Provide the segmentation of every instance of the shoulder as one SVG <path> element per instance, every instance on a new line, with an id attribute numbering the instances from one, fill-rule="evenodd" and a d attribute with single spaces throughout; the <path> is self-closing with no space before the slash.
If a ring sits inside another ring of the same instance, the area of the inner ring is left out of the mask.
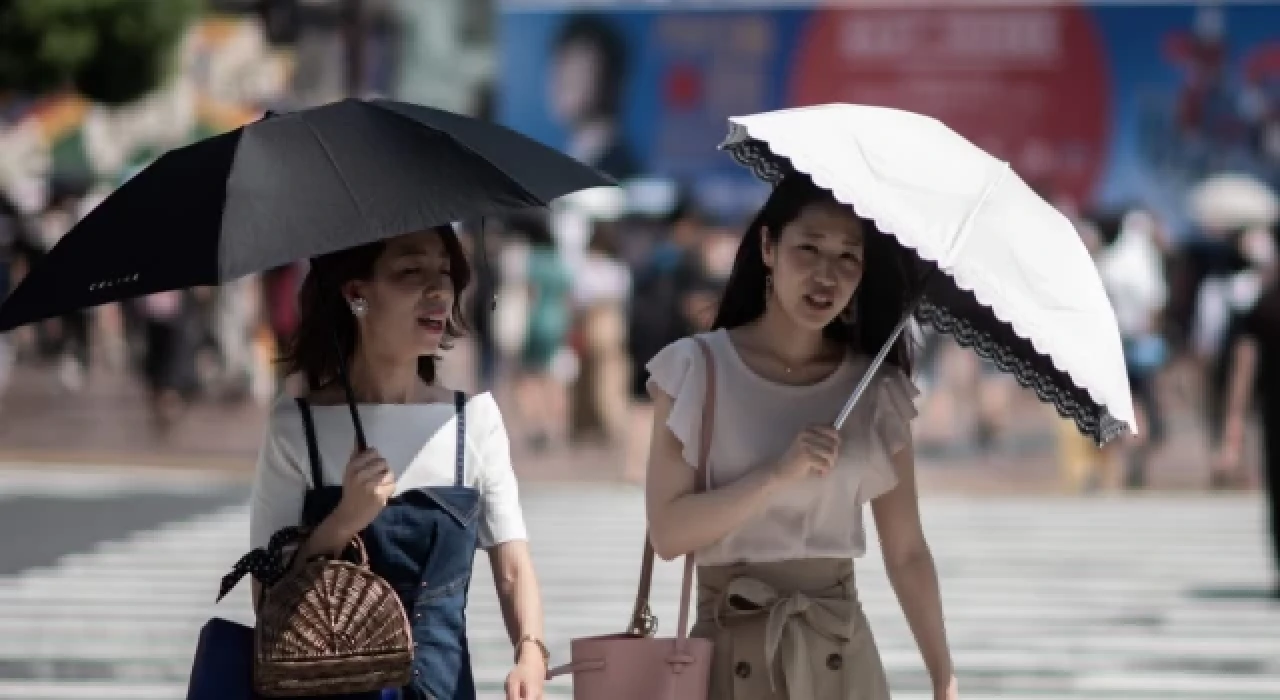
<path id="1" fill-rule="evenodd" d="M 277 439 L 290 436 L 301 430 L 302 426 L 301 408 L 297 397 L 287 392 L 282 392 L 275 399 L 268 414 L 266 434 L 269 439 Z"/>
<path id="2" fill-rule="evenodd" d="M 722 341 L 723 331 L 713 331 L 686 336 L 670 343 L 657 353 L 651 361 L 649 365 L 676 362 L 691 362 L 702 359 L 702 348 L 704 344 L 714 355 L 719 354 Z"/>
<path id="3" fill-rule="evenodd" d="M 477 432 L 482 435 L 497 431 L 505 431 L 504 420 L 501 409 L 492 393 L 487 391 L 471 395 L 464 394 L 464 409 L 468 432 Z"/>
<path id="4" fill-rule="evenodd" d="M 650 375 L 650 384 L 655 386 L 670 397 L 675 397 L 683 387 L 696 381 L 699 393 L 706 363 L 702 347 L 704 342 L 714 357 L 717 353 L 717 332 L 711 332 L 685 337 L 670 343 L 657 353 L 645 366 Z"/>
<path id="5" fill-rule="evenodd" d="M 274 401 L 267 416 L 266 426 L 263 436 L 258 469 L 296 471 L 300 469 L 300 457 L 305 454 L 306 437 L 300 408 L 295 397 L 283 392 Z"/>

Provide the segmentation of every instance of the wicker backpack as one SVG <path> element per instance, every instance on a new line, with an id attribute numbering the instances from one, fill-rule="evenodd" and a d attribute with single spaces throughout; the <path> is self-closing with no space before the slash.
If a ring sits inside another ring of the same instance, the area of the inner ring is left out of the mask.
<path id="1" fill-rule="evenodd" d="M 323 556 L 313 557 L 294 570 L 284 565 L 283 548 L 301 543 L 309 533 L 301 527 L 289 527 L 275 533 L 265 551 L 255 550 L 224 581 L 223 596 L 246 571 L 274 572 L 259 577 L 263 582 L 254 634 L 253 682 L 256 691 L 264 696 L 281 697 L 357 693 L 402 686 L 411 681 L 413 648 L 409 619 L 393 587 L 369 569 L 367 554 L 360 537 L 353 538 L 354 561 Z"/>

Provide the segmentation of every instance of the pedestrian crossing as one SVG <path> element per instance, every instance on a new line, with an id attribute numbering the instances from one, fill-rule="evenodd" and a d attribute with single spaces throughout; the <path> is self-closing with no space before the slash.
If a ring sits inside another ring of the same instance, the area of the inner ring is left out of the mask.
<path id="1" fill-rule="evenodd" d="M 1261 505 L 1251 496 L 1133 498 L 928 498 L 921 507 L 942 584 L 948 631 L 963 698 L 1048 700 L 1144 698 L 1214 700 L 1280 698 L 1280 605 L 1249 594 L 1271 585 Z M 243 583 L 219 605 L 212 604 L 218 581 L 244 549 L 247 511 L 238 504 L 65 556 L 55 565 L 0 579 L 0 699 L 47 700 L 78 698 L 161 700 L 183 698 L 198 629 L 211 614 L 250 623 L 248 586 Z M 631 611 L 643 534 L 643 502 L 638 489 L 619 485 L 527 485 L 522 495 L 544 599 L 548 643 L 555 663 L 565 662 L 572 637 L 622 631 Z M 930 699 L 928 678 L 878 557 L 872 519 L 867 518 L 871 551 L 858 567 L 860 594 L 897 698 Z M 482 698 L 499 698 L 512 655 L 485 556 L 478 556 L 468 616 L 475 667 Z M 674 634 L 680 565 L 658 562 L 652 596 L 662 635 Z M 547 684 L 549 697 L 569 697 L 570 680 L 562 677 Z"/>

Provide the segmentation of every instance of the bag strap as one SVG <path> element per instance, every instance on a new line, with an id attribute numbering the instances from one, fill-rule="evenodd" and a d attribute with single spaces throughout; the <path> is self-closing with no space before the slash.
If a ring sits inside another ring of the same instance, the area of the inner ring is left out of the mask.
<path id="1" fill-rule="evenodd" d="M 709 488 L 709 458 L 714 421 L 716 393 L 716 374 L 714 360 L 710 349 L 704 339 L 694 336 L 703 356 L 706 379 L 704 394 L 694 492 L 700 492 Z M 631 623 L 628 633 L 641 636 L 650 636 L 656 631 L 657 621 L 650 608 L 650 593 L 655 555 L 647 528 L 646 531 L 640 578 Z M 687 636 L 688 615 L 694 570 L 694 556 L 691 551 L 685 555 L 677 636 L 680 640 Z"/>
<path id="2" fill-rule="evenodd" d="M 292 546 L 300 546 L 309 534 L 309 529 L 301 526 L 287 526 L 274 533 L 266 546 L 256 548 L 245 554 L 239 559 L 228 574 L 223 577 L 216 601 L 220 601 L 247 574 L 251 574 L 263 585 L 262 592 L 279 581 L 291 566 L 293 557 L 285 553 L 285 549 Z M 313 489 L 323 488 L 323 471 L 314 420 L 308 400 L 302 397 L 294 397 L 303 422 Z"/>
<path id="3" fill-rule="evenodd" d="M 466 444 L 466 417 L 465 412 L 466 398 L 464 393 L 460 391 L 455 391 L 454 396 L 456 423 L 456 444 L 455 467 L 455 477 L 454 486 L 459 488 L 464 487 Z"/>

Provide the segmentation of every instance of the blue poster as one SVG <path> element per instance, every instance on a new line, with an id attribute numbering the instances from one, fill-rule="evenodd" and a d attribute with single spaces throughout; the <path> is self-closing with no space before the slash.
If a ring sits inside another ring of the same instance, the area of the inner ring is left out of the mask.
<path id="1" fill-rule="evenodd" d="M 623 179 L 641 175 L 667 176 L 688 185 L 713 209 L 746 210 L 759 201 L 760 185 L 716 148 L 727 132 L 726 117 L 806 104 L 849 102 L 899 107 L 935 116 L 990 152 L 1009 161 L 1021 176 L 1056 202 L 1075 208 L 1144 204 L 1162 213 L 1178 233 L 1186 233 L 1185 190 L 1208 174 L 1224 170 L 1253 173 L 1280 187 L 1280 5 L 1251 3 L 1156 5 L 1041 5 L 902 8 L 811 2 L 589 0 L 568 1 L 506 0 L 499 17 L 499 117 L 504 123 Z"/>

